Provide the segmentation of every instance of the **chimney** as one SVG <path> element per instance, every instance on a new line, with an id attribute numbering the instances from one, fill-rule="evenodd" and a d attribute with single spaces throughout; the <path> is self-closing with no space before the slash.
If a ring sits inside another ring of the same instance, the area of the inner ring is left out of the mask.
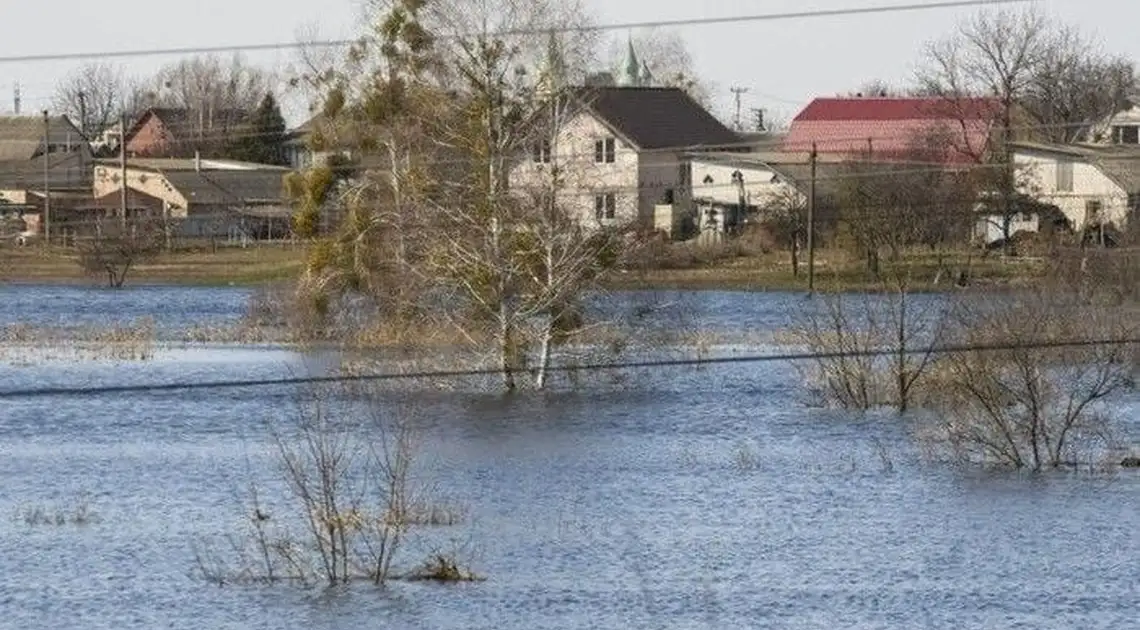
<path id="1" fill-rule="evenodd" d="M 201 162 L 200 151 L 195 151 L 194 162 L 194 167 L 196 172 L 201 172 Z"/>

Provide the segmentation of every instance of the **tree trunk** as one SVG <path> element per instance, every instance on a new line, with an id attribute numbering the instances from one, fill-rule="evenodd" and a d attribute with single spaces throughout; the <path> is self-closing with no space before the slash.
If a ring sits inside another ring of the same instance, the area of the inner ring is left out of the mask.
<path id="1" fill-rule="evenodd" d="M 551 362 L 552 346 L 552 342 L 554 334 L 554 321 L 552 317 L 545 328 L 540 344 L 539 364 L 534 383 L 535 389 L 540 390 L 544 388 L 547 381 Z"/>
<path id="2" fill-rule="evenodd" d="M 793 276 L 798 278 L 799 274 L 799 235 L 793 235 L 791 246 L 791 264 Z"/>
<path id="3" fill-rule="evenodd" d="M 499 327 L 498 334 L 499 356 L 499 368 L 503 386 L 508 392 L 516 390 L 517 386 L 513 371 L 513 343 L 506 305 L 502 303 L 499 308 Z"/>

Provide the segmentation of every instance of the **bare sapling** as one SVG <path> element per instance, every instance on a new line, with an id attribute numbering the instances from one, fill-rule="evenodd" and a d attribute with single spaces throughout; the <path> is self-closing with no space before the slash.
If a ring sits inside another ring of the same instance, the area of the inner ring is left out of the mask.
<path id="1" fill-rule="evenodd" d="M 959 308 L 954 321 L 954 344 L 983 347 L 1001 345 L 1008 349 L 963 351 L 948 355 L 935 379 L 941 398 L 940 418 L 928 436 L 956 457 L 972 462 L 1036 471 L 1074 466 L 1113 451 L 1115 428 L 1111 406 L 1104 403 L 1131 382 L 1130 356 L 1135 350 L 1135 327 L 1114 308 L 1084 302 L 1076 292 L 1043 289 L 998 303 L 976 300 Z M 1071 345 L 1041 347 L 1054 342 Z"/>

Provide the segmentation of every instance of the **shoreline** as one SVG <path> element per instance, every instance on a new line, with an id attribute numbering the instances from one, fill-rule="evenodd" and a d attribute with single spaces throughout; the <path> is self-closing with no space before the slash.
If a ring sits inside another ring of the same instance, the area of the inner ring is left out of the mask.
<path id="1" fill-rule="evenodd" d="M 133 268 L 127 276 L 124 288 L 152 286 L 233 287 L 253 288 L 295 280 L 303 269 L 305 250 L 301 247 L 273 246 L 187 250 L 163 254 L 159 259 Z M 641 269 L 612 273 L 601 283 L 602 289 L 752 292 L 807 292 L 806 269 L 793 275 L 785 252 L 770 253 L 713 260 L 681 267 Z M 931 256 L 917 251 L 900 262 L 912 279 L 907 290 L 916 293 L 944 293 L 961 289 L 1018 287 L 1037 280 L 1044 265 L 1041 259 L 1020 258 L 1016 259 L 982 258 L 971 252 L 952 252 L 935 263 Z M 23 248 L 0 248 L 0 286 L 24 286 L 107 287 L 103 277 L 82 271 L 71 251 L 61 249 Z M 892 290 L 881 280 L 872 279 L 860 261 L 853 261 L 844 252 L 824 250 L 818 253 L 815 290 L 820 293 L 876 293 Z M 968 273 L 969 282 L 961 288 L 955 280 L 959 270 Z"/>

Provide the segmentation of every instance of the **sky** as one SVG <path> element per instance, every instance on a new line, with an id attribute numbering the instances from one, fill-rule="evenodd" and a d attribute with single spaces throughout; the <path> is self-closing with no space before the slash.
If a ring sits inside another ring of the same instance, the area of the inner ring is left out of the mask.
<path id="1" fill-rule="evenodd" d="M 364 0 L 211 0 L 172 2 L 168 0 L 125 0 L 32 2 L 7 0 L 0 6 L 0 113 L 12 113 L 14 86 L 20 85 L 23 114 L 49 108 L 55 85 L 84 61 L 12 62 L 2 58 L 49 53 L 96 53 L 109 51 L 298 41 L 303 32 L 329 39 L 350 38 L 359 32 Z M 747 88 L 740 101 L 746 116 L 751 108 L 763 108 L 770 119 L 789 120 L 814 97 L 845 92 L 872 78 L 903 84 L 912 77 L 925 43 L 951 33 L 956 21 L 975 13 L 978 8 L 953 8 L 879 14 L 677 27 L 694 58 L 696 69 L 714 88 L 716 114 L 729 118 L 735 107 L 730 87 Z M 932 0 L 608 0 L 586 0 L 600 24 L 710 17 L 725 17 L 928 2 Z M 1140 23 L 1140 3 L 1135 0 L 1037 0 L 1033 3 L 1054 17 L 1097 37 L 1106 50 L 1140 60 L 1140 38 L 1135 37 L 1135 25 Z M 265 66 L 284 78 L 297 69 L 296 51 L 246 53 L 246 60 Z M 111 60 L 135 75 L 146 75 L 177 58 L 150 56 Z M 286 119 L 295 124 L 306 118 L 306 104 L 300 95 L 284 96 Z M 624 38 L 629 31 L 618 30 L 610 36 Z"/>

